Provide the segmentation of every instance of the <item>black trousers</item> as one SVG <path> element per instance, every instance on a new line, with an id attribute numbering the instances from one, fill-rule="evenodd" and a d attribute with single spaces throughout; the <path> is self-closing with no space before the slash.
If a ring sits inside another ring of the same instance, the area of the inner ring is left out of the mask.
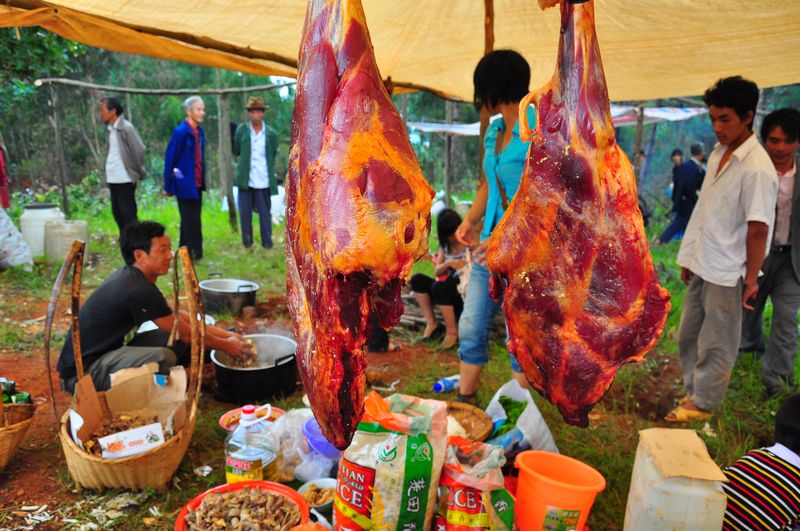
<path id="1" fill-rule="evenodd" d="M 429 294 L 433 305 L 453 306 L 456 318 L 457 320 L 463 309 L 463 300 L 458 290 L 459 280 L 457 275 L 449 275 L 444 281 L 438 281 L 428 276 L 421 273 L 417 273 L 412 276 L 410 280 L 412 291 L 420 293 L 425 293 Z"/>
<path id="2" fill-rule="evenodd" d="M 123 229 L 130 223 L 137 221 L 137 206 L 135 198 L 135 184 L 131 183 L 108 183 L 110 194 L 112 213 L 119 230 L 121 236 Z"/>
<path id="3" fill-rule="evenodd" d="M 198 190 L 198 199 L 177 199 L 181 219 L 180 228 L 180 235 L 179 246 L 187 246 L 191 253 L 192 258 L 196 260 L 203 257 L 203 243 L 201 219 L 202 203 L 202 191 Z"/>
<path id="4" fill-rule="evenodd" d="M 170 334 L 160 329 L 145 332 L 140 334 L 136 334 L 127 346 L 151 346 L 166 347 Z M 176 354 L 178 364 L 188 368 L 191 360 L 191 346 L 178 338 L 170 349 Z"/>
<path id="5" fill-rule="evenodd" d="M 254 208 L 258 214 L 259 220 L 261 240 L 261 245 L 265 248 L 273 248 L 272 238 L 271 207 L 271 198 L 269 188 L 263 189 L 248 188 L 239 190 L 238 195 L 243 246 L 250 247 L 253 242 L 252 216 Z"/>

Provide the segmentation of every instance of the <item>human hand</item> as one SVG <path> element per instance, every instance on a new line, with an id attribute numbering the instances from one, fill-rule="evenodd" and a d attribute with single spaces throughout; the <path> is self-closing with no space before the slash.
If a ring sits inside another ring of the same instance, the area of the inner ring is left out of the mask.
<path id="1" fill-rule="evenodd" d="M 681 280 L 685 285 L 689 284 L 694 275 L 688 268 L 682 267 L 681 268 Z"/>
<path id="2" fill-rule="evenodd" d="M 478 242 L 479 233 L 478 231 L 479 227 L 475 226 L 466 216 L 457 229 L 454 235 L 457 241 L 468 246 L 475 246 Z"/>
<path id="3" fill-rule="evenodd" d="M 164 190 L 161 191 L 163 192 L 161 192 L 164 197 L 171 197 L 172 195 L 172 194 Z"/>
<path id="4" fill-rule="evenodd" d="M 448 266 L 453 269 L 455 270 L 459 270 L 463 268 L 466 263 L 466 260 L 462 259 L 453 259 L 448 261 Z"/>
<path id="5" fill-rule="evenodd" d="M 222 349 L 228 354 L 233 357 L 242 360 L 246 360 L 254 358 L 256 353 L 255 346 L 248 340 L 238 334 L 230 333 L 228 337 L 224 340 L 225 344 Z"/>
<path id="6" fill-rule="evenodd" d="M 754 310 L 754 307 L 747 302 L 755 298 L 758 292 L 758 285 L 757 280 L 751 280 L 745 279 L 744 281 L 743 288 L 742 305 L 744 309 L 750 310 Z"/>
<path id="7" fill-rule="evenodd" d="M 484 265 L 486 261 L 486 257 L 488 246 L 488 240 L 481 242 L 472 250 L 472 258 L 473 262 Z"/>

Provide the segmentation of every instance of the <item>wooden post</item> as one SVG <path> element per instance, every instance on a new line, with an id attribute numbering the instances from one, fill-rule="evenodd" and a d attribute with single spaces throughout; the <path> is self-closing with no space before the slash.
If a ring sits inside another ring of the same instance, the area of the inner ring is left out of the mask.
<path id="1" fill-rule="evenodd" d="M 446 133 L 445 138 L 445 170 L 444 187 L 445 193 L 444 202 L 447 207 L 451 207 L 451 197 L 450 199 L 453 169 L 452 152 L 452 136 L 450 133 Z M 445 109 L 446 113 L 445 122 L 449 124 L 452 123 L 454 102 L 445 99 Z"/>
<path id="2" fill-rule="evenodd" d="M 70 218 L 70 212 L 66 187 L 67 175 L 67 168 L 63 150 L 61 132 L 61 125 L 58 96 L 56 88 L 50 84 L 50 101 L 52 113 L 52 123 L 54 128 L 55 138 L 55 146 L 59 169 L 60 184 L 62 199 L 62 206 L 66 218 Z"/>
<path id="3" fill-rule="evenodd" d="M 637 185 L 638 185 L 641 177 L 640 172 L 641 171 L 642 159 L 641 154 L 643 142 L 644 110 L 643 103 L 639 103 L 637 113 L 638 113 L 635 139 L 634 156 L 634 170 L 636 177 Z"/>
<path id="4" fill-rule="evenodd" d="M 485 36 L 484 47 L 484 56 L 494 50 L 494 17 L 493 0 L 484 0 L 485 11 L 484 28 Z M 485 106 L 480 109 L 480 124 L 479 147 L 479 183 L 483 183 L 486 178 L 483 171 L 484 143 L 485 132 L 488 127 L 490 118 L 488 109 Z"/>
<path id="5" fill-rule="evenodd" d="M 218 95 L 218 160 L 221 188 L 227 200 L 229 208 L 229 221 L 234 232 L 238 232 L 237 211 L 233 195 L 231 171 L 232 159 L 231 155 L 230 116 L 230 96 L 226 93 Z"/>

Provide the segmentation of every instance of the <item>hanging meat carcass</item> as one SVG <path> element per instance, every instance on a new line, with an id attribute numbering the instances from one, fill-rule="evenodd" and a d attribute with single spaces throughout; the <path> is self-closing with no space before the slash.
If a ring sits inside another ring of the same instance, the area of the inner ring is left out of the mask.
<path id="1" fill-rule="evenodd" d="M 415 261 L 427 252 L 433 192 L 423 177 L 403 123 L 382 82 L 375 60 L 360 0 L 310 0 L 299 57 L 298 85 L 293 117 L 287 193 L 287 296 L 297 338 L 300 373 L 313 411 L 327 439 L 339 449 L 347 448 L 363 412 L 366 361 L 363 349 L 373 319 L 386 330 L 398 322 L 403 310 L 399 292 Z"/>
<path id="2" fill-rule="evenodd" d="M 508 349 L 515 354 L 529 382 L 556 406 L 569 424 L 588 426 L 588 412 L 607 390 L 621 364 L 641 360 L 661 334 L 670 306 L 668 292 L 661 286 L 652 262 L 637 199 L 637 188 L 631 164 L 615 140 L 605 80 L 595 31 L 593 2 L 572 4 L 566 1 L 561 5 L 561 33 L 556 71 L 552 81 L 520 102 L 523 137 L 532 138 L 523 110 L 534 100 L 537 110 L 537 122 L 521 183 L 514 200 L 488 243 L 487 264 L 493 274 L 491 288 L 496 297 L 502 293 L 510 337 Z"/>

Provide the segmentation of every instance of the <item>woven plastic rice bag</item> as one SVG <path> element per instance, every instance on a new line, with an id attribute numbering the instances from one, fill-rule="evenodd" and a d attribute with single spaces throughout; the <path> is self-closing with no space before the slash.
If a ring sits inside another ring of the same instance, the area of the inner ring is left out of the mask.
<path id="1" fill-rule="evenodd" d="M 396 394 L 384 399 L 372 391 L 365 400 L 365 412 L 350 446 L 346 450 L 340 462 L 334 507 L 335 529 L 359 531 L 372 528 L 397 531 L 427 530 L 431 528 L 440 476 L 445 457 L 447 413 L 447 404 L 443 402 Z"/>
<path id="2" fill-rule="evenodd" d="M 438 510 L 434 522 L 434 531 L 476 531 L 487 529 L 502 531 L 512 531 L 514 518 L 514 499 L 505 488 L 501 468 L 505 463 L 504 451 L 501 447 L 471 441 L 462 437 L 450 437 L 448 441 L 446 459 L 440 482 Z"/>
<path id="3" fill-rule="evenodd" d="M 26 265 L 28 270 L 33 264 L 33 259 L 28 245 L 4 209 L 0 208 L 0 270 L 21 265 Z"/>

